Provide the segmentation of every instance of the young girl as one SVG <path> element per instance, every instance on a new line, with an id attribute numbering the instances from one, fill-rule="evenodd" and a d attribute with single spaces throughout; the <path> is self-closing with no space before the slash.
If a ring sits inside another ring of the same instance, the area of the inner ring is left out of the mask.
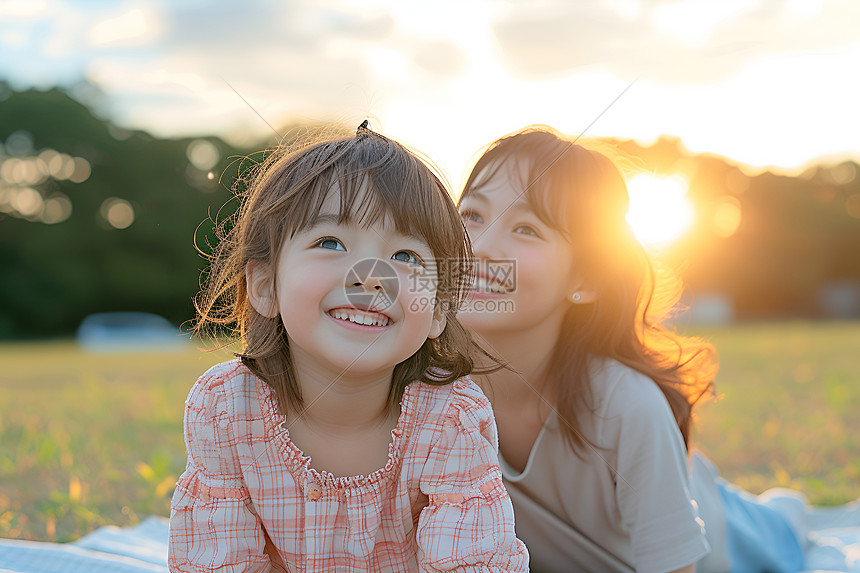
<path id="1" fill-rule="evenodd" d="M 700 340 L 679 337 L 659 322 L 677 299 L 677 287 L 647 255 L 625 221 L 629 201 L 623 176 L 606 155 L 582 147 L 547 127 L 525 129 L 491 144 L 477 162 L 466 183 L 459 205 L 479 263 L 474 302 L 458 316 L 479 342 L 512 366 L 479 379 L 492 400 L 499 430 L 501 467 L 515 508 L 517 532 L 529 548 L 535 571 L 692 571 L 703 557 L 699 571 L 797 571 L 804 563 L 795 533 L 780 513 L 719 484 L 705 460 L 697 460 L 697 481 L 690 482 L 687 454 L 692 408 L 711 389 L 716 370 L 714 349 Z"/>
<path id="2" fill-rule="evenodd" d="M 197 381 L 186 403 L 185 428 L 188 462 L 172 500 L 168 564 L 175 571 L 451 571 L 527 571 L 526 547 L 514 535 L 512 505 L 503 485 L 496 455 L 496 430 L 489 402 L 467 376 L 471 368 L 469 337 L 454 318 L 470 274 L 470 245 L 457 212 L 443 184 L 424 163 L 400 145 L 362 126 L 354 137 L 321 142 L 295 151 L 274 153 L 259 167 L 236 218 L 214 253 L 208 284 L 198 302 L 199 326 L 238 324 L 245 345 L 239 359 L 215 366 Z"/>

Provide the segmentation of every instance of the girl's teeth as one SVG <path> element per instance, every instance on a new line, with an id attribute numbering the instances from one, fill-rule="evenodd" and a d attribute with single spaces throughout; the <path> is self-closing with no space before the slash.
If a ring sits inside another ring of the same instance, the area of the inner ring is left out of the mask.
<path id="1" fill-rule="evenodd" d="M 344 320 L 348 320 L 354 323 L 364 325 L 383 326 L 387 326 L 389 319 L 383 316 L 378 317 L 374 317 L 361 313 L 350 313 L 338 311 L 335 311 L 331 313 L 334 318 Z"/>

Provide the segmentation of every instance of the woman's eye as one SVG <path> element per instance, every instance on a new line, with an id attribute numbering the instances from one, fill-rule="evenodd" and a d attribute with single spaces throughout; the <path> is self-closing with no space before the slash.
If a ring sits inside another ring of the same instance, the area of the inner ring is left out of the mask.
<path id="1" fill-rule="evenodd" d="M 520 225 L 515 228 L 513 232 L 531 236 L 539 237 L 538 232 L 532 227 L 528 225 Z"/>
<path id="2" fill-rule="evenodd" d="M 335 250 L 345 251 L 346 250 L 342 243 L 337 239 L 330 237 L 325 237 L 318 240 L 315 244 L 315 246 L 326 249 Z"/>
<path id="3" fill-rule="evenodd" d="M 423 259 L 418 255 L 411 251 L 402 250 L 404 251 L 399 251 L 392 256 L 392 259 L 411 264 L 416 264 L 423 265 L 424 263 Z"/>
<path id="4" fill-rule="evenodd" d="M 461 212 L 461 217 L 464 222 L 471 222 L 482 223 L 483 219 L 475 212 L 471 210 L 466 209 Z"/>

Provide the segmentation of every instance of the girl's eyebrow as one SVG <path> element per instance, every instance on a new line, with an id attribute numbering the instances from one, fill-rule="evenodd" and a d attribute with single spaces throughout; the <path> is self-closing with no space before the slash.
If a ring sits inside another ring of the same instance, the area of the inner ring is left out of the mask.
<path id="1" fill-rule="evenodd" d="M 311 220 L 307 228 L 311 229 L 324 224 L 328 224 L 337 225 L 339 218 L 338 214 L 328 213 L 321 213 L 316 215 L 316 217 Z"/>
<path id="2" fill-rule="evenodd" d="M 332 213 L 321 213 L 312 219 L 306 230 L 311 230 L 318 226 L 329 224 L 336 226 L 340 224 L 340 219 L 339 215 Z M 418 243 L 422 246 L 429 246 L 424 238 L 414 233 L 408 233 L 404 234 L 397 231 L 397 234 L 406 239 L 412 240 Z"/>

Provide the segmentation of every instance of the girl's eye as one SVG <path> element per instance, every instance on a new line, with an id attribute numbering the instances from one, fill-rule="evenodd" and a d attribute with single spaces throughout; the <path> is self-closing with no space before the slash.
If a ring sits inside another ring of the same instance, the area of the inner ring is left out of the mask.
<path id="1" fill-rule="evenodd" d="M 520 225 L 515 228 L 513 232 L 523 234 L 525 235 L 538 237 L 540 236 L 536 230 L 532 227 L 528 225 Z"/>
<path id="2" fill-rule="evenodd" d="M 347 251 L 346 250 L 342 243 L 338 239 L 331 237 L 324 237 L 315 242 L 315 246 L 326 249 L 343 251 Z"/>
<path id="3" fill-rule="evenodd" d="M 403 250 L 396 253 L 391 257 L 395 260 L 411 264 L 425 265 L 423 259 L 417 254 L 412 251 Z"/>
<path id="4" fill-rule="evenodd" d="M 471 222 L 482 223 L 483 219 L 476 212 L 471 210 L 466 209 L 461 212 L 461 217 L 464 222 Z"/>

